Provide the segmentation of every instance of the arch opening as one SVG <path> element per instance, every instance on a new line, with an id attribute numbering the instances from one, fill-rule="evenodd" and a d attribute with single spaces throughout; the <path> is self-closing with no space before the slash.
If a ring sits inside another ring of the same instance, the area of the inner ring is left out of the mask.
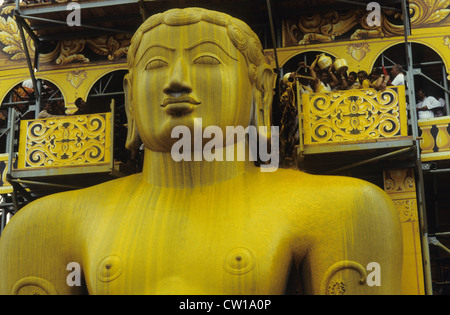
<path id="1" fill-rule="evenodd" d="M 15 85 L 6 95 L 1 103 L 0 112 L 0 152 L 7 152 L 6 144 L 9 131 L 9 109 L 14 110 L 16 115 L 16 121 L 32 119 L 38 118 L 39 114 L 45 110 L 52 115 L 65 115 L 65 102 L 64 97 L 61 91 L 55 84 L 48 80 L 44 79 L 37 79 L 38 88 L 40 91 L 39 105 L 31 79 L 27 79 Z"/>
<path id="2" fill-rule="evenodd" d="M 131 152 L 125 148 L 127 133 L 127 120 L 125 108 L 125 95 L 123 87 L 124 76 L 129 72 L 126 70 L 115 70 L 104 75 L 94 83 L 88 94 L 86 102 L 90 108 L 89 112 L 93 113 L 108 112 L 111 110 L 111 103 L 114 98 L 114 112 L 115 116 L 114 131 L 114 159 L 122 164 L 121 166 L 127 168 L 126 172 L 134 172 L 139 170 L 140 163 L 138 157 L 132 156 Z"/>
<path id="3" fill-rule="evenodd" d="M 449 84 L 445 63 L 441 56 L 436 51 L 424 44 L 418 43 L 412 43 L 412 58 L 414 78 L 414 86 L 416 93 L 420 90 L 424 90 L 428 96 L 433 96 L 442 103 L 445 107 L 434 110 L 435 117 L 444 116 L 450 114 L 450 101 Z M 397 44 L 383 51 L 374 63 L 373 68 L 384 68 L 389 73 L 395 63 L 401 65 L 403 69 L 408 70 L 406 66 L 407 63 L 404 44 Z M 415 101 L 420 104 L 420 98 Z"/>

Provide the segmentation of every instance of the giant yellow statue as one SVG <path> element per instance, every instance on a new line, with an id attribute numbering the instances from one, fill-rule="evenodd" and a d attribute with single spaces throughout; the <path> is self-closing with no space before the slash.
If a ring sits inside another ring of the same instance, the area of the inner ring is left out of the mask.
<path id="1" fill-rule="evenodd" d="M 400 290 L 402 246 L 401 233 L 396 211 L 388 196 L 377 187 L 357 179 L 340 177 L 314 176 L 291 170 L 263 171 L 248 159 L 174 159 L 173 148 L 181 138 L 174 138 L 172 131 L 181 125 L 193 132 L 215 126 L 227 136 L 228 126 L 269 126 L 274 77 L 271 69 L 265 65 L 260 42 L 246 24 L 225 14 L 196 8 L 171 10 L 148 19 L 135 34 L 129 52 L 129 74 L 125 80 L 129 121 L 128 147 L 135 148 L 142 141 L 145 146 L 144 172 L 85 189 L 57 194 L 37 200 L 20 211 L 8 224 L 1 238 L 0 249 L 0 294 L 282 294 L 287 293 L 320 294 L 397 294 Z M 217 141 L 214 153 L 224 156 L 229 147 L 236 148 L 243 140 L 231 141 L 224 136 L 223 147 Z M 81 276 L 81 283 L 72 282 L 77 265 Z M 206 147 L 211 135 L 199 144 Z"/>

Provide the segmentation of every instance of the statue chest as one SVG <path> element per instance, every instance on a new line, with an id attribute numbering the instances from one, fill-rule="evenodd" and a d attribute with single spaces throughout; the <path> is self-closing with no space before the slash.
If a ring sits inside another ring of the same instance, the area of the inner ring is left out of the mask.
<path id="1" fill-rule="evenodd" d="M 95 232 L 90 235 L 91 243 L 97 245 L 89 247 L 85 260 L 85 277 L 90 293 L 97 294 L 261 294 L 265 293 L 276 294 L 283 293 L 292 260 L 290 237 L 283 232 L 282 222 L 271 222 L 248 213 L 221 213 L 198 210 L 192 211 L 145 211 L 136 211 L 123 216 L 104 218 L 100 221 Z"/>

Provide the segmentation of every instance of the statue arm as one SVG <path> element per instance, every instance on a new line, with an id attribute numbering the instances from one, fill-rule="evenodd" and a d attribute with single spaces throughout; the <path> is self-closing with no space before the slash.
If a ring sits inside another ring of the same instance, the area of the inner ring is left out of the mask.
<path id="1" fill-rule="evenodd" d="M 70 253 L 71 242 L 67 238 L 73 228 L 60 220 L 62 211 L 51 211 L 55 205 L 54 201 L 50 202 L 38 200 L 22 209 L 17 213 L 7 225 L 0 239 L 0 294 L 4 295 L 19 294 L 29 295 L 82 294 L 81 286 L 69 286 L 66 279 L 72 270 L 67 270 L 68 264 L 76 260 Z"/>
<path id="2" fill-rule="evenodd" d="M 306 277 L 304 286 L 307 292 L 313 294 L 360 294 L 364 295 L 383 294 L 399 294 L 401 286 L 402 246 L 402 234 L 397 212 L 390 198 L 379 188 L 358 180 L 356 185 L 351 189 L 344 188 L 342 192 L 336 194 L 337 199 L 326 216 L 323 212 L 317 226 L 313 230 L 309 252 L 302 264 L 302 272 Z M 351 195 L 351 191 L 356 192 Z"/>

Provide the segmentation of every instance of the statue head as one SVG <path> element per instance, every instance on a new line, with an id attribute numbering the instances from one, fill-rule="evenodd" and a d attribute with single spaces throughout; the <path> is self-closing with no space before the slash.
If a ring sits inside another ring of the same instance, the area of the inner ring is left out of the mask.
<path id="1" fill-rule="evenodd" d="M 141 139 L 149 150 L 161 152 L 170 152 L 171 147 L 176 140 L 171 138 L 171 132 L 174 127 L 182 125 L 194 130 L 194 118 L 201 118 L 205 127 L 212 125 L 222 127 L 225 135 L 225 126 L 247 126 L 251 123 L 257 126 L 267 126 L 270 131 L 271 119 L 271 109 L 275 76 L 271 68 L 265 63 L 262 46 L 258 37 L 247 24 L 226 14 L 199 8 L 187 8 L 170 10 L 153 16 L 143 23 L 133 37 L 128 53 L 129 74 L 125 77 L 124 84 L 128 122 L 128 130 L 127 148 L 133 150 L 138 146 Z"/>

